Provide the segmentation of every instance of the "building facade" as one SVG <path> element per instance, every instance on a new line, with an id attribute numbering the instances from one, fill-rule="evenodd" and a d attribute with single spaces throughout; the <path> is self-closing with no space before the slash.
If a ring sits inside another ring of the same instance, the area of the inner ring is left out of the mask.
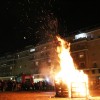
<path id="1" fill-rule="evenodd" d="M 32 46 L 27 46 L 24 50 L 16 52 L 17 53 L 11 54 L 6 54 L 5 56 L 1 57 L 0 62 L 0 77 L 15 76 L 22 74 L 30 74 L 35 76 L 36 75 L 40 74 L 51 78 L 49 79 L 52 79 L 54 74 L 55 66 L 58 66 L 57 57 L 56 49 L 57 45 L 53 42 L 55 41 L 50 41 L 46 43 L 44 43 L 38 44 L 38 45 L 34 47 L 34 46 L 30 45 Z"/>
<path id="2" fill-rule="evenodd" d="M 51 40 L 51 41 L 43 43 L 40 44 L 34 47 L 35 46 L 30 46 L 25 48 L 24 50 L 17 52 L 13 54 L 6 54 L 5 56 L 1 57 L 0 58 L 0 76 L 11 76 L 11 75 L 15 76 L 22 73 L 29 74 L 48 74 L 53 75 L 53 71 L 54 72 L 59 69 L 59 63 L 57 54 L 56 49 L 56 48 L 58 44 L 54 41 L 56 40 Z M 93 77 L 89 79 L 96 80 L 94 79 L 100 80 L 100 28 L 96 28 L 98 29 L 95 29 L 83 32 L 79 34 L 77 34 L 66 38 L 68 39 L 65 39 L 71 43 L 71 54 L 75 63 L 76 67 L 79 69 L 81 69 L 91 77 Z"/>
<path id="3" fill-rule="evenodd" d="M 71 41 L 71 54 L 76 65 L 78 69 L 80 69 L 84 70 L 85 73 L 88 74 L 90 81 L 91 86 L 93 83 L 95 87 L 96 85 L 97 87 L 97 83 L 100 87 L 100 28 L 96 29 L 90 31 L 87 31 L 83 33 L 83 32 L 81 33 L 68 38 L 69 41 Z"/>

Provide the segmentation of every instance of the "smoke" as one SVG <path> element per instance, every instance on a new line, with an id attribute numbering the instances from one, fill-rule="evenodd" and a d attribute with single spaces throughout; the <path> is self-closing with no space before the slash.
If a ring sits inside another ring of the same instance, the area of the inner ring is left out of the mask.
<path id="1" fill-rule="evenodd" d="M 39 73 L 40 73 L 46 76 L 47 75 L 50 73 L 50 70 L 47 64 L 45 63 L 47 62 L 42 62 L 40 68 L 39 69 Z"/>

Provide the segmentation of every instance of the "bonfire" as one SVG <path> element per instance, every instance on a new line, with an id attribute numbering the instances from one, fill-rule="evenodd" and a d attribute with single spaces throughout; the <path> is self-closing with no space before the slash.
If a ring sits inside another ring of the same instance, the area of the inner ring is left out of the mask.
<path id="1" fill-rule="evenodd" d="M 59 37 L 57 37 L 57 41 L 58 40 L 60 44 L 61 45 L 57 46 L 57 51 L 59 59 L 60 66 L 61 70 L 60 71 L 56 73 L 55 78 L 56 81 L 59 81 L 60 78 L 65 85 L 66 83 L 66 85 L 68 88 L 68 97 L 72 97 L 74 96 L 78 97 L 79 96 L 84 97 L 89 95 L 88 84 L 88 77 L 82 70 L 78 70 L 74 63 L 72 56 L 71 58 L 70 49 L 70 43 L 68 43 L 68 42 L 64 40 Z"/>

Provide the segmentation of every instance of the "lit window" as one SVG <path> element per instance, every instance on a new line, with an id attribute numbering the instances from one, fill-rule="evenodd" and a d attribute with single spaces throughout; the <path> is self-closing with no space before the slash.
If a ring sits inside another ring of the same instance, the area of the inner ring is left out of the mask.
<path id="1" fill-rule="evenodd" d="M 10 70 L 12 70 L 12 67 L 10 67 Z"/>
<path id="2" fill-rule="evenodd" d="M 22 67 L 23 66 L 20 66 L 20 70 Z"/>
<path id="3" fill-rule="evenodd" d="M 35 66 L 38 66 L 39 62 L 37 60 L 35 64 L 37 65 Z"/>
<path id="4" fill-rule="evenodd" d="M 34 49 L 30 49 L 30 52 L 34 52 L 36 50 Z"/>
<path id="5" fill-rule="evenodd" d="M 18 57 L 19 59 L 19 54 Z"/>
<path id="6" fill-rule="evenodd" d="M 86 38 L 87 38 L 87 34 L 85 33 L 80 33 L 82 34 L 75 35 L 75 39 Z"/>
<path id="7" fill-rule="evenodd" d="M 26 37 L 23 38 L 26 39 Z"/>
<path id="8" fill-rule="evenodd" d="M 51 59 L 48 59 L 48 62 L 51 62 Z"/>
<path id="9" fill-rule="evenodd" d="M 43 48 L 46 49 L 46 47 Z"/>
<path id="10" fill-rule="evenodd" d="M 51 67 L 51 59 L 48 59 L 47 63 L 49 67 L 50 65 Z"/>
<path id="11" fill-rule="evenodd" d="M 80 53 L 79 56 L 79 58 L 84 58 L 84 53 Z"/>
<path id="12" fill-rule="evenodd" d="M 83 58 L 84 56 L 85 55 L 81 54 L 80 53 L 79 58 Z"/>

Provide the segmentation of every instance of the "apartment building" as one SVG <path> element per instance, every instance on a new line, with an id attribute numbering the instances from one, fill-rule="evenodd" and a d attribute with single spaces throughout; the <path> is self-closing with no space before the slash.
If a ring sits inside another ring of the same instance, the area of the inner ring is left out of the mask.
<path id="1" fill-rule="evenodd" d="M 14 76 L 22 73 L 29 74 L 49 74 L 53 75 L 52 73 L 59 69 L 59 65 L 58 58 L 56 50 L 57 44 L 53 38 L 51 41 L 46 41 L 42 43 L 41 42 L 34 47 L 33 45 L 29 46 L 27 46 L 24 50 L 16 52 L 17 53 L 11 54 L 6 54 L 2 57 L 0 57 L 0 76 L 9 76 L 14 75 Z M 79 33 L 78 33 L 69 37 L 68 37 L 65 39 L 71 43 L 71 54 L 75 63 L 76 66 L 80 71 L 81 69 L 91 77 L 90 79 L 95 80 L 95 79 L 100 80 L 100 28 L 95 28 L 97 29 L 87 30 L 83 32 Z"/>
<path id="2" fill-rule="evenodd" d="M 97 29 L 94 29 L 82 32 L 73 36 L 68 38 L 69 41 L 71 41 L 71 54 L 75 63 L 76 63 L 77 68 L 80 69 L 84 70 L 85 73 L 88 74 L 91 84 L 93 84 L 94 81 L 94 85 L 98 83 L 100 86 L 100 28 L 95 28 Z"/>

